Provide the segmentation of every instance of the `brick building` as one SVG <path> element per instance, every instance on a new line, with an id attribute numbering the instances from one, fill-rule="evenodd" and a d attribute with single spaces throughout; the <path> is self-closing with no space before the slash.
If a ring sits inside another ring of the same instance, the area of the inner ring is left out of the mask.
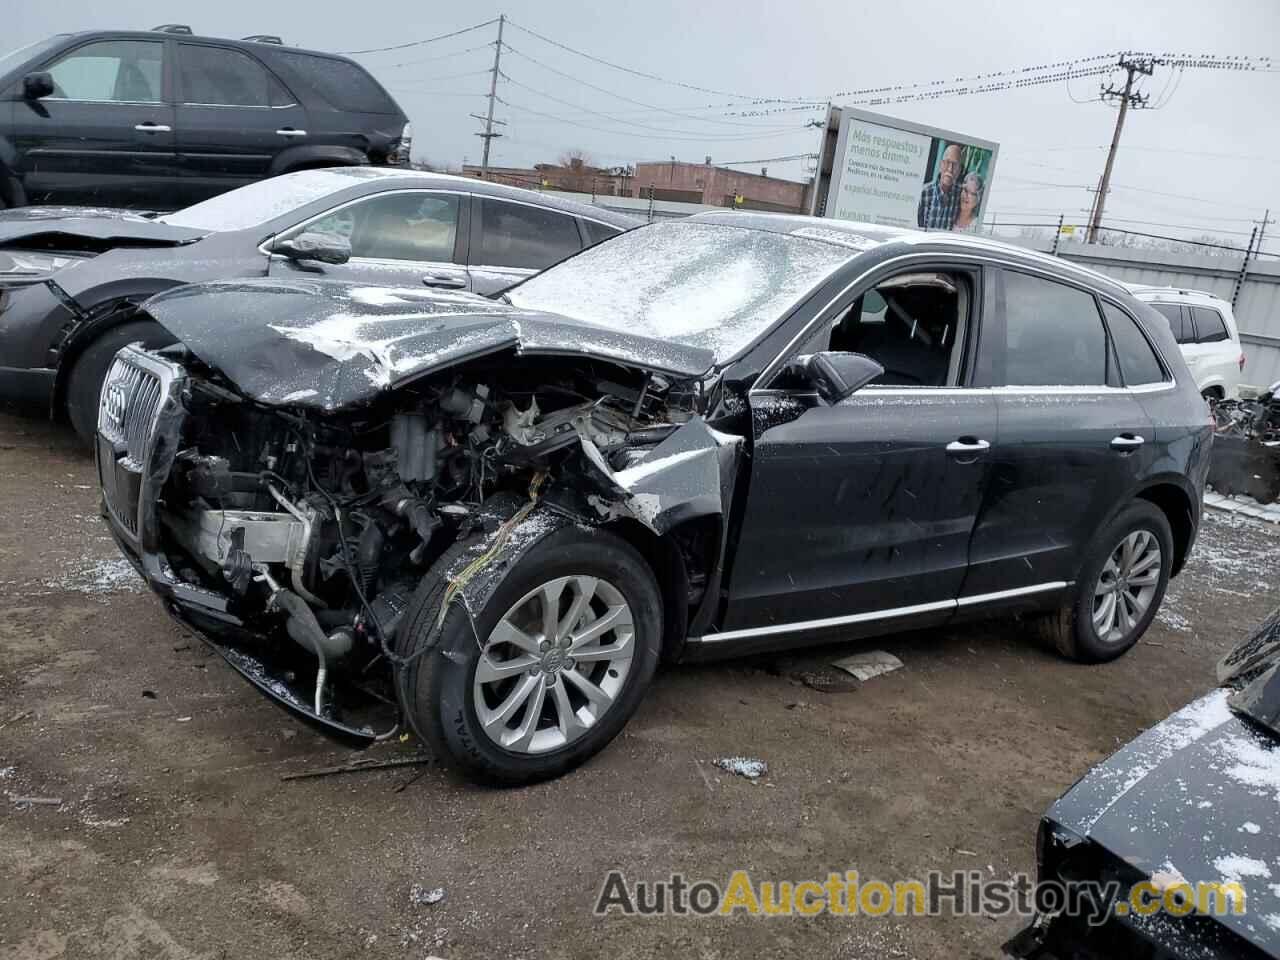
<path id="1" fill-rule="evenodd" d="M 632 177 L 629 168 L 598 168 L 576 161 L 566 165 L 539 163 L 530 168 L 500 167 L 490 165 L 484 180 L 529 189 L 548 189 L 571 192 L 588 193 L 604 196 L 632 196 Z M 467 164 L 463 166 L 463 175 L 480 179 L 482 175 L 480 165 Z"/>
<path id="2" fill-rule="evenodd" d="M 632 196 L 648 198 L 652 187 L 654 199 L 700 203 L 710 205 L 779 212 L 808 213 L 810 184 L 768 176 L 765 168 L 758 175 L 713 165 L 709 156 L 703 164 L 675 161 L 638 163 L 635 168 Z"/>

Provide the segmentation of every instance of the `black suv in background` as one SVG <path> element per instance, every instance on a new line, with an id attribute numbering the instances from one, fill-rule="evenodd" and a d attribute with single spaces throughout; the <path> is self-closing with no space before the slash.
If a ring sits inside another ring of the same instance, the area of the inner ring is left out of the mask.
<path id="1" fill-rule="evenodd" d="M 0 57 L 0 207 L 53 203 L 176 209 L 256 180 L 301 169 L 345 165 L 408 163 L 410 132 L 406 116 L 389 94 L 361 66 L 343 57 L 283 46 L 277 37 L 253 37 L 238 41 L 193 36 L 189 27 L 168 25 L 149 32 L 101 31 L 59 35 Z"/>

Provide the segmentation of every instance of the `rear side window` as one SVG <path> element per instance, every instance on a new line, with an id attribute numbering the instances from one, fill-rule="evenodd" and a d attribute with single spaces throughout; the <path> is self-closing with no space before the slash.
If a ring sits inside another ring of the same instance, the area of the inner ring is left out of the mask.
<path id="1" fill-rule="evenodd" d="M 188 44 L 179 44 L 179 69 L 183 102 L 189 104 L 263 107 L 288 104 L 293 100 L 265 68 L 244 53 L 230 49 Z"/>
<path id="2" fill-rule="evenodd" d="M 622 232 L 620 229 L 589 220 L 584 219 L 580 221 L 586 233 L 588 246 L 592 246 L 616 236 Z"/>
<path id="3" fill-rule="evenodd" d="M 1148 304 L 1168 319 L 1171 331 L 1179 344 L 1194 342 L 1194 329 L 1191 325 L 1189 316 L 1182 306 L 1177 304 L 1156 302 Z"/>
<path id="4" fill-rule="evenodd" d="M 1124 312 L 1111 304 L 1104 302 L 1103 309 L 1118 358 L 1121 373 L 1127 386 L 1164 382 L 1166 378 L 1155 352 L 1134 319 Z"/>
<path id="5" fill-rule="evenodd" d="M 271 56 L 280 61 L 325 100 L 338 109 L 345 111 L 371 113 L 398 114 L 400 110 L 364 70 L 349 61 L 286 51 L 275 51 Z"/>
<path id="6" fill-rule="evenodd" d="M 1222 315 L 1217 310 L 1205 307 L 1196 306 L 1190 308 L 1193 314 L 1194 321 L 1197 334 L 1197 341 L 1201 343 L 1226 341 L 1229 337 Z"/>
<path id="7" fill-rule="evenodd" d="M 480 245 L 470 253 L 472 265 L 485 266 L 543 269 L 578 251 L 583 246 L 574 217 L 538 207 L 480 198 Z"/>
<path id="8" fill-rule="evenodd" d="M 60 59 L 48 68 L 54 83 L 53 99 L 105 102 L 159 103 L 162 97 L 163 59 L 163 41 L 110 40 L 86 44 Z"/>
<path id="9" fill-rule="evenodd" d="M 1108 382 L 1108 349 L 1106 332 L 1093 295 L 1067 285 L 1015 272 L 1004 271 L 1006 337 L 1004 385 L 1048 385 L 1105 386 Z"/>

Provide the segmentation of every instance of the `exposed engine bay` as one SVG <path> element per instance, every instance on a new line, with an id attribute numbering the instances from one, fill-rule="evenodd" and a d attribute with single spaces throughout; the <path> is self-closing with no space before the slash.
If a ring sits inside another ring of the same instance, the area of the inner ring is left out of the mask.
<path id="1" fill-rule="evenodd" d="M 596 524 L 627 518 L 658 533 L 695 497 L 673 504 L 639 491 L 647 457 L 688 424 L 704 462 L 678 450 L 666 459 L 699 470 L 718 491 L 717 445 L 699 416 L 698 384 L 598 361 L 480 362 L 390 392 L 377 404 L 327 415 L 252 401 L 180 347 L 169 349 L 186 371 L 181 436 L 159 499 L 159 522 L 164 553 L 176 579 L 225 595 L 229 612 L 261 639 L 262 649 L 233 662 L 243 672 L 260 672 L 257 656 L 300 660 L 293 699 L 317 717 L 357 728 L 362 724 L 339 688 L 355 688 L 377 703 L 394 704 L 393 668 L 421 651 L 402 642 L 401 628 L 425 577 L 453 545 L 469 538 L 503 541 L 536 505 L 568 522 Z M 709 560 L 691 546 L 686 565 L 694 571 L 692 603 L 700 601 Z"/>

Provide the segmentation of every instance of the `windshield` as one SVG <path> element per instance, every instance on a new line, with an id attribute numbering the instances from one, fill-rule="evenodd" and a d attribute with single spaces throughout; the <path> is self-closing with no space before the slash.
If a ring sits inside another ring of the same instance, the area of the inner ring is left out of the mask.
<path id="1" fill-rule="evenodd" d="M 65 35 L 59 35 L 35 42 L 11 51 L 0 56 L 0 78 L 27 62 L 38 58 L 45 52 L 61 43 L 65 39 Z"/>
<path id="2" fill-rule="evenodd" d="M 516 306 L 557 313 L 599 326 L 710 350 L 721 364 L 742 352 L 817 284 L 856 253 L 846 247 L 763 230 L 690 222 L 673 222 L 642 227 L 595 246 L 510 290 L 506 296 Z"/>
<path id="3" fill-rule="evenodd" d="M 308 170 L 284 175 L 253 183 L 159 218 L 160 222 L 176 226 L 215 231 L 235 231 L 261 225 L 313 201 L 323 198 L 339 190 L 352 186 L 355 181 L 349 176 L 330 170 Z"/>

